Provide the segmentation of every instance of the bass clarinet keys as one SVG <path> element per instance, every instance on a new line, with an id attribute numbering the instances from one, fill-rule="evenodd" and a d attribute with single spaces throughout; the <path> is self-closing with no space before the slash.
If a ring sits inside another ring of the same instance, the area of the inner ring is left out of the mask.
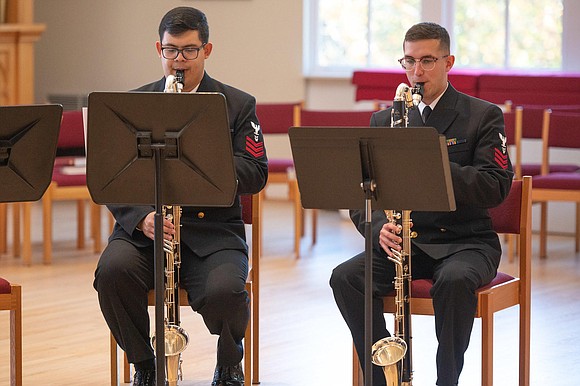
<path id="1" fill-rule="evenodd" d="M 402 239 L 401 251 L 391 249 L 392 255 L 387 258 L 395 264 L 394 288 L 395 292 L 395 317 L 394 336 L 381 339 L 372 346 L 372 362 L 376 365 L 383 367 L 387 386 L 412 386 L 411 303 L 411 239 L 417 237 L 417 233 L 411 230 L 412 223 L 410 210 L 403 210 L 399 212 L 392 210 L 385 210 L 385 214 L 389 222 L 397 225 L 398 231 Z M 391 112 L 391 127 L 407 127 L 409 109 L 418 105 L 422 99 L 423 91 L 423 83 L 417 83 L 413 88 L 403 83 L 397 87 Z"/>
<path id="2" fill-rule="evenodd" d="M 180 238 L 181 216 L 182 210 L 180 206 L 174 205 L 164 205 L 162 209 L 164 219 L 169 221 L 174 225 L 175 233 L 171 240 L 164 239 L 165 271 L 164 314 L 164 325 L 166 376 L 166 385 L 171 386 L 177 386 L 178 380 L 182 380 L 181 355 L 188 345 L 189 339 L 188 333 L 180 326 L 179 275 L 181 260 Z M 168 74 L 164 92 L 174 93 L 183 91 L 184 77 L 183 71 L 177 70 L 175 76 Z M 155 348 L 155 336 L 152 341 Z"/>

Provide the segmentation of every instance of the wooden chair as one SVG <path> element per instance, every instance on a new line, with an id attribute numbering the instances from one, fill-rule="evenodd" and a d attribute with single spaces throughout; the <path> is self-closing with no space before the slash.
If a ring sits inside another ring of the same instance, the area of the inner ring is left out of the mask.
<path id="1" fill-rule="evenodd" d="M 12 284 L 0 277 L 0 310 L 10 310 L 10 386 L 22 386 L 22 314 L 21 285 Z"/>
<path id="2" fill-rule="evenodd" d="M 56 157 L 52 181 L 42 198 L 43 214 L 43 232 L 44 254 L 43 260 L 45 264 L 50 264 L 52 259 L 52 206 L 54 201 L 66 201 L 75 200 L 77 204 L 77 248 L 82 250 L 85 246 L 85 202 L 89 202 L 91 217 L 91 234 L 94 241 L 94 253 L 100 253 L 101 246 L 100 206 L 92 202 L 86 183 L 86 172 L 84 168 L 85 157 L 63 155 Z M 64 111 L 59 137 L 57 152 L 65 153 L 69 150 L 80 149 L 84 152 L 84 133 L 82 111 Z"/>
<path id="3" fill-rule="evenodd" d="M 242 215 L 244 223 L 251 226 L 251 238 L 250 267 L 246 286 L 250 299 L 250 317 L 244 338 L 244 364 L 245 386 L 260 383 L 259 378 L 259 282 L 260 278 L 259 263 L 261 252 L 261 194 L 256 194 L 251 196 L 241 196 L 243 210 Z M 118 372 L 118 346 L 114 336 L 110 333 L 111 386 L 119 385 Z M 124 354 L 123 366 L 124 372 L 123 377 L 124 383 L 131 383 L 130 366 Z M 190 307 L 187 301 L 187 292 L 180 288 L 180 307 Z M 148 295 L 148 306 L 155 306 L 154 291 L 150 291 Z"/>
<path id="4" fill-rule="evenodd" d="M 14 257 L 21 256 L 25 265 L 30 265 L 32 258 L 31 233 L 31 222 L 32 202 L 15 202 L 11 203 L 0 203 L 0 254 L 8 252 L 7 228 L 8 207 L 12 208 L 12 253 Z"/>
<path id="5" fill-rule="evenodd" d="M 519 106 L 512 108 L 511 103 L 506 103 L 506 108 L 503 114 L 504 118 L 505 131 L 507 138 L 507 145 L 510 149 L 510 157 L 514 171 L 515 179 L 522 179 L 522 122 L 523 108 Z M 514 261 L 514 255 L 518 252 L 514 252 L 515 244 L 514 240 L 518 236 L 511 234 L 509 234 L 504 236 L 507 243 L 507 251 L 508 259 L 510 263 Z"/>
<path id="6" fill-rule="evenodd" d="M 547 202 L 552 201 L 576 202 L 575 251 L 580 252 L 580 174 L 579 170 L 563 171 L 554 171 L 554 166 L 550 161 L 550 150 L 556 148 L 575 149 L 580 150 L 580 113 L 560 112 L 553 112 L 547 108 L 544 113 L 542 139 L 542 163 L 541 174 L 534 177 L 534 187 L 532 191 L 532 201 L 541 203 L 540 238 L 540 257 L 544 259 L 547 255 Z M 580 165 L 576 165 L 579 169 Z"/>
<path id="7" fill-rule="evenodd" d="M 296 258 L 300 258 L 301 248 L 301 240 L 304 235 L 304 210 L 301 204 L 300 195 L 296 178 L 294 171 L 294 163 L 292 157 L 279 158 L 273 157 L 269 157 L 268 162 L 268 180 L 267 185 L 276 184 L 284 184 L 288 185 L 289 197 L 293 204 L 294 214 L 294 249 Z M 258 103 L 256 106 L 256 111 L 262 131 L 265 136 L 274 136 L 287 138 L 289 128 L 293 126 L 299 126 L 300 112 L 302 103 Z M 316 243 L 316 216 L 314 211 L 312 226 L 312 243 Z M 263 198 L 265 198 L 266 188 L 261 193 Z"/>
<path id="8" fill-rule="evenodd" d="M 522 162 L 523 146 L 521 142 L 522 139 L 543 141 L 542 136 L 544 124 L 544 119 L 545 111 L 551 106 L 535 105 L 518 106 L 522 109 L 521 126 L 521 131 L 520 144 L 517 150 L 518 153 L 516 161 L 516 178 L 526 175 L 534 177 L 541 174 L 542 164 L 535 162 Z M 549 166 L 549 172 L 571 172 L 580 170 L 580 165 L 567 163 L 562 163 L 558 164 L 553 164 Z M 569 110 L 563 107 L 557 107 L 565 110 Z M 576 111 L 572 109 L 570 111 Z"/>
<path id="9" fill-rule="evenodd" d="M 509 196 L 500 206 L 490 210 L 494 228 L 497 233 L 514 234 L 519 235 L 519 248 L 520 254 L 518 276 L 513 277 L 505 273 L 499 272 L 491 283 L 477 290 L 478 303 L 475 317 L 482 319 L 482 375 L 481 382 L 482 386 L 491 386 L 493 382 L 493 331 L 494 313 L 519 304 L 519 386 L 528 386 L 530 379 L 530 330 L 531 304 L 531 206 L 532 190 L 531 177 L 526 176 L 521 180 L 514 180 Z M 429 291 L 432 286 L 432 280 L 419 279 L 412 282 L 412 290 L 411 309 L 413 315 L 434 315 L 433 306 Z M 353 371 L 353 385 L 361 385 L 362 374 L 354 348 Z M 384 312 L 395 313 L 394 292 L 388 296 L 384 298 Z"/>

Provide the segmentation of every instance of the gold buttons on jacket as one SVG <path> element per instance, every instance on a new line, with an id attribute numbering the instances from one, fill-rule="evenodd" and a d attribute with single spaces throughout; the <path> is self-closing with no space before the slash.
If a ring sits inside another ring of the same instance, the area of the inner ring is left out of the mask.
<path id="1" fill-rule="evenodd" d="M 199 219 L 203 219 L 205 217 L 205 213 L 203 212 L 198 212 L 197 216 Z"/>

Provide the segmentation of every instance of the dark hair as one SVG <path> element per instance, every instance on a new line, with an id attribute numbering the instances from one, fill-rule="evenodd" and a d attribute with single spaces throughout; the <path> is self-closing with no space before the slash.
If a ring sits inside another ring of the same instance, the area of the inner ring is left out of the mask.
<path id="1" fill-rule="evenodd" d="M 200 10 L 190 7 L 176 7 L 165 14 L 160 23 L 159 28 L 159 33 L 160 41 L 162 41 L 164 33 L 166 32 L 172 35 L 176 36 L 190 30 L 197 30 L 201 41 L 204 44 L 208 43 L 209 39 L 209 26 L 205 14 Z"/>
<path id="2" fill-rule="evenodd" d="M 404 42 L 412 42 L 422 40 L 434 39 L 439 40 L 440 46 L 443 51 L 447 54 L 451 53 L 450 52 L 450 38 L 447 30 L 443 27 L 435 23 L 431 22 L 424 22 L 413 25 L 405 34 Z"/>

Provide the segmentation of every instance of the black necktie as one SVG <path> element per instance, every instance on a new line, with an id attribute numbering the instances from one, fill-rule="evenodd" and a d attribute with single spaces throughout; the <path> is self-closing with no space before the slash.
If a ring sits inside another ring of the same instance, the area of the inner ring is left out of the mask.
<path id="1" fill-rule="evenodd" d="M 422 115 L 423 122 L 426 123 L 427 120 L 432 111 L 431 107 L 430 106 L 426 106 L 423 110 Z"/>

